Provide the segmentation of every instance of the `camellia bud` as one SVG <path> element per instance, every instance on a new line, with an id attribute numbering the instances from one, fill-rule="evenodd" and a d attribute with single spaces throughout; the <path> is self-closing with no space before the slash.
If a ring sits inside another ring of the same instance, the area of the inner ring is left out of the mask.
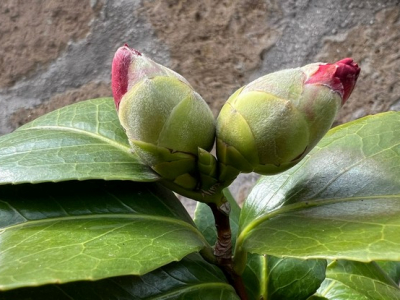
<path id="1" fill-rule="evenodd" d="M 255 172 L 266 175 L 279 173 L 288 169 L 300 161 L 318 142 L 326 133 L 331 126 L 339 109 L 349 97 L 355 85 L 360 69 L 349 57 L 333 64 L 325 64 L 319 63 L 307 65 L 301 68 L 284 70 L 269 74 L 258 79 L 241 88 L 230 97 L 222 109 L 217 120 L 217 156 L 223 168 L 233 168 L 241 172 Z"/>
<path id="2" fill-rule="evenodd" d="M 163 177 L 185 188 L 191 189 L 195 187 L 197 183 L 195 172 L 199 148 L 210 150 L 213 146 L 215 134 L 215 124 L 213 115 L 207 104 L 182 76 L 171 70 L 153 61 L 137 51 L 125 45 L 117 50 L 112 65 L 112 87 L 114 99 L 120 121 L 129 139 L 131 146 L 141 159 Z"/>

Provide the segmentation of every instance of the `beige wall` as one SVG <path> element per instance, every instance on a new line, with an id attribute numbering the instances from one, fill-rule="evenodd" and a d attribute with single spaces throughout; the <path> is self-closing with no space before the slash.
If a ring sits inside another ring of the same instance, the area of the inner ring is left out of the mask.
<path id="1" fill-rule="evenodd" d="M 72 102 L 100 96 L 110 96 L 110 64 L 114 51 L 125 42 L 183 74 L 203 96 L 217 114 L 222 104 L 235 89 L 258 76 L 278 69 L 297 66 L 316 61 L 333 61 L 350 55 L 361 65 L 362 71 L 357 88 L 340 115 L 340 121 L 346 121 L 376 112 L 400 108 L 400 17 L 400 1 L 377 0 L 371 1 L 288 0 L 284 1 L 272 0 L 189 1 L 177 0 L 130 1 L 83 0 L 1 0 L 0 6 L 0 133 L 6 133 L 41 114 Z"/>

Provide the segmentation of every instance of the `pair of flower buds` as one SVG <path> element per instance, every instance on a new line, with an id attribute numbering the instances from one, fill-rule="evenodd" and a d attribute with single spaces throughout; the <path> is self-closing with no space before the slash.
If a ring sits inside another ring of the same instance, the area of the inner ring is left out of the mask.
<path id="1" fill-rule="evenodd" d="M 163 178 L 184 189 L 210 191 L 215 184 L 230 183 L 241 172 L 255 172 L 266 175 L 274 174 L 287 170 L 299 162 L 317 143 L 330 128 L 338 111 L 351 94 L 360 71 L 358 65 L 348 58 L 339 61 L 333 64 L 314 63 L 300 68 L 283 70 L 263 76 L 236 91 L 224 105 L 216 121 L 206 103 L 202 98 L 181 75 L 153 61 L 137 51 L 125 45 L 117 50 L 112 65 L 112 86 L 114 99 L 121 124 L 125 130 L 133 149 L 141 159 Z M 212 149 L 216 138 L 216 158 L 208 152 Z"/>

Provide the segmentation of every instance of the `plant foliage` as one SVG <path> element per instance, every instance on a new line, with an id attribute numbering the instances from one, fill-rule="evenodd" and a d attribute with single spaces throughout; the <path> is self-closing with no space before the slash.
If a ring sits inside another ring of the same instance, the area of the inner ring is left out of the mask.
<path id="1" fill-rule="evenodd" d="M 85 101 L 54 111 L 0 138 L 0 291 L 0 299 L 239 299 L 227 276 L 213 263 L 211 246 L 217 239 L 213 216 L 207 204 L 198 203 L 194 222 L 174 194 L 156 182 L 161 179 L 131 151 L 124 132 L 119 123 L 112 99 L 102 98 Z M 224 194 L 231 204 L 230 220 L 233 236 L 235 267 L 241 270 L 248 297 L 255 300 L 292 299 L 400 299 L 399 281 L 400 239 L 400 113 L 388 112 L 354 121 L 332 129 L 298 165 L 279 175 L 261 177 L 241 209 L 226 189 Z"/>

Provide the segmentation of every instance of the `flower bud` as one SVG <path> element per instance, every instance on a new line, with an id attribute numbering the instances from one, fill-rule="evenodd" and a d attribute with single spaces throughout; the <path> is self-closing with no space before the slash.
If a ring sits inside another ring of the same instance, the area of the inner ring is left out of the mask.
<path id="1" fill-rule="evenodd" d="M 266 175 L 279 173 L 288 169 L 296 164 L 312 149 L 331 127 L 338 111 L 351 94 L 360 71 L 358 65 L 348 58 L 333 64 L 325 64 L 319 63 L 307 65 L 301 68 L 284 70 L 269 74 L 260 78 L 241 88 L 231 96 L 223 107 L 217 120 L 217 156 L 223 167 L 228 168 L 234 168 L 242 172 L 255 172 Z"/>
<path id="2" fill-rule="evenodd" d="M 171 70 L 153 61 L 137 51 L 132 49 L 125 45 L 117 50 L 112 65 L 112 86 L 114 99 L 120 121 L 129 139 L 131 146 L 141 159 L 163 177 L 173 181 L 184 187 L 193 188 L 196 184 L 196 180 L 193 176 L 199 148 L 210 150 L 214 142 L 215 127 L 213 115 L 207 104 L 182 76 Z"/>

